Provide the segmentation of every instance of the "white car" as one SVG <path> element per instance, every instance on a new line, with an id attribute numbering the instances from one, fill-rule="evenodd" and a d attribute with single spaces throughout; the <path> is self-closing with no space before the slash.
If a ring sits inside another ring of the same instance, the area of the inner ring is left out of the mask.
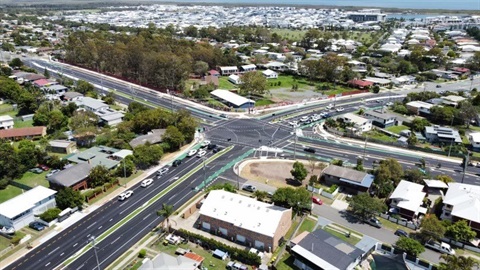
<path id="1" fill-rule="evenodd" d="M 343 107 L 340 107 L 336 109 L 337 112 L 341 112 L 345 110 L 344 109 Z"/>
<path id="2" fill-rule="evenodd" d="M 386 106 L 393 106 L 393 102 L 388 102 L 387 101 Z"/>
<path id="3" fill-rule="evenodd" d="M 168 172 L 169 168 L 167 167 L 165 167 L 163 168 L 158 171 L 157 170 L 157 175 L 162 175 Z"/>
<path id="4" fill-rule="evenodd" d="M 206 140 L 202 142 L 201 147 L 204 148 L 202 147 L 207 147 L 211 142 L 207 140 Z"/>
<path id="5" fill-rule="evenodd" d="M 334 105 L 330 104 L 325 108 L 330 109 L 334 108 L 333 107 L 333 106 Z"/>
<path id="6" fill-rule="evenodd" d="M 199 151 L 197 155 L 197 157 L 201 157 L 205 156 L 207 152 L 205 151 Z"/>
<path id="7" fill-rule="evenodd" d="M 302 122 L 305 122 L 309 120 L 309 117 L 308 116 L 304 116 L 300 118 L 301 123 Z"/>
<path id="8" fill-rule="evenodd" d="M 129 190 L 124 192 L 120 194 L 119 194 L 118 198 L 121 202 L 122 201 L 130 197 L 133 193 L 133 191 Z"/>
<path id="9" fill-rule="evenodd" d="M 144 187 L 146 187 L 153 183 L 153 179 L 149 178 L 147 179 L 146 179 L 141 182 L 141 186 Z"/>
<path id="10" fill-rule="evenodd" d="M 189 157 L 190 157 L 194 156 L 197 152 L 197 150 L 195 149 L 193 149 L 189 151 L 187 155 Z"/>

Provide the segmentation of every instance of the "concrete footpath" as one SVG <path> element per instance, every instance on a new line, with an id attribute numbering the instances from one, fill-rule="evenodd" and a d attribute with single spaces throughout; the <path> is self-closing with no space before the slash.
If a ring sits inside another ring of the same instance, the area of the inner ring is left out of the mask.
<path id="1" fill-rule="evenodd" d="M 90 213 L 94 211 L 109 201 L 116 198 L 119 194 L 134 185 L 140 182 L 151 174 L 167 164 L 172 162 L 180 156 L 186 153 L 196 144 L 203 140 L 203 136 L 199 136 L 189 144 L 183 147 L 177 152 L 168 154 L 163 157 L 159 165 L 151 168 L 135 178 L 129 181 L 127 187 L 120 187 L 105 196 L 82 210 L 73 214 L 67 219 L 52 226 L 49 232 L 29 242 L 34 247 L 28 250 L 25 246 L 11 255 L 5 258 L 0 261 L 0 269 L 4 268 L 20 258 L 31 252 L 34 252 L 42 244 L 82 219 Z"/>

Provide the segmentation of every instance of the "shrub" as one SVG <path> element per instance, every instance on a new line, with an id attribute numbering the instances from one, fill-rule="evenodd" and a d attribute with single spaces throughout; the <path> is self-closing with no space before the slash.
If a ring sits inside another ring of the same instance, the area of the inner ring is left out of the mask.
<path id="1" fill-rule="evenodd" d="M 10 240 L 11 244 L 16 245 L 18 245 L 23 237 L 18 235 L 14 235 L 16 236 L 12 236 L 14 237 Z"/>
<path id="2" fill-rule="evenodd" d="M 93 191 L 94 194 L 98 194 L 103 192 L 103 186 L 98 186 L 100 187 L 96 187 Z"/>
<path id="3" fill-rule="evenodd" d="M 57 218 L 61 211 L 59 208 L 51 208 L 41 214 L 39 217 L 46 222 L 50 222 Z"/>
<path id="4" fill-rule="evenodd" d="M 334 184 L 335 185 L 332 185 L 328 190 L 324 190 L 327 192 L 331 194 L 338 188 L 338 186 Z"/>
<path id="5" fill-rule="evenodd" d="M 138 257 L 141 258 L 145 258 L 147 253 L 148 252 L 144 249 L 143 249 L 139 251 Z"/>
<path id="6" fill-rule="evenodd" d="M 0 189 L 5 189 L 9 184 L 9 180 L 5 178 L 1 178 L 3 179 L 0 179 Z"/>

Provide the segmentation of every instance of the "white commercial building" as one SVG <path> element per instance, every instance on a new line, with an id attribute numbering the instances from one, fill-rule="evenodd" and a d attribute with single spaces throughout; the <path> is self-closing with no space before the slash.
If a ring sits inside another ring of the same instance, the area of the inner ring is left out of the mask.
<path id="1" fill-rule="evenodd" d="M 51 208 L 56 207 L 55 195 L 57 191 L 42 186 L 38 186 L 21 194 L 1 204 L 0 205 L 0 225 L 16 228 L 14 229 L 17 230 L 29 225 L 30 222 L 34 221 L 34 216 L 42 213 Z"/>

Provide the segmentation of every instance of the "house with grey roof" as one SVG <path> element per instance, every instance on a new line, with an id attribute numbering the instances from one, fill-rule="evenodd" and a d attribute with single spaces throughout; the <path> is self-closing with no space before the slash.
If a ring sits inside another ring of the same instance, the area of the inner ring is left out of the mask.
<path id="1" fill-rule="evenodd" d="M 161 252 L 156 256 L 152 259 L 148 259 L 148 258 L 144 260 L 142 265 L 137 269 L 142 270 L 154 270 L 158 269 L 173 270 L 194 270 L 199 269 L 200 264 L 196 261 L 192 259 L 185 256 L 173 256 L 163 252 Z"/>
<path id="2" fill-rule="evenodd" d="M 397 116 L 395 115 L 383 112 L 380 110 L 370 110 L 364 112 L 363 116 L 368 119 L 371 119 L 373 124 L 377 126 L 382 128 L 386 128 L 392 126 L 396 124 Z"/>
<path id="3" fill-rule="evenodd" d="M 75 165 L 74 165 L 48 177 L 47 178 L 50 184 L 50 188 L 58 190 L 66 187 L 70 187 L 74 190 L 87 189 L 88 177 L 93 166 L 88 163 L 80 163 Z"/>
<path id="4" fill-rule="evenodd" d="M 87 163 L 94 167 L 100 165 L 104 166 L 108 169 L 112 169 L 116 167 L 120 162 L 120 161 L 115 158 L 113 154 L 121 150 L 118 149 L 104 146 L 96 146 L 85 150 L 79 153 L 76 153 L 67 157 L 68 161 L 79 164 L 82 163 Z"/>
<path id="5" fill-rule="evenodd" d="M 462 143 L 462 139 L 458 131 L 452 128 L 448 127 L 443 127 L 436 125 L 432 125 L 434 126 L 429 126 L 425 127 L 424 132 L 426 138 L 428 142 L 433 143 L 455 143 L 457 144 Z"/>
<path id="6" fill-rule="evenodd" d="M 83 95 L 83 94 L 74 91 L 71 91 L 64 93 L 62 97 L 62 100 L 70 102 L 73 102 L 82 99 Z"/>
<path id="7" fill-rule="evenodd" d="M 361 263 L 364 251 L 344 241 L 321 229 L 318 229 L 310 233 L 306 232 L 303 233 L 291 240 L 291 253 L 295 259 L 293 264 L 300 269 L 317 270 L 317 269 L 340 270 L 352 270 Z"/>
<path id="8" fill-rule="evenodd" d="M 59 96 L 64 94 L 64 93 L 68 91 L 68 88 L 65 86 L 58 84 L 53 84 L 55 85 L 51 85 L 43 87 L 42 86 L 42 91 L 46 93 L 54 94 Z"/>
<path id="9" fill-rule="evenodd" d="M 70 154 L 76 152 L 77 150 L 76 143 L 72 141 L 66 140 L 52 140 L 48 142 L 47 150 L 51 152 L 60 153 Z"/>
<path id="10" fill-rule="evenodd" d="M 322 177 L 325 182 L 330 185 L 336 185 L 341 186 L 348 190 L 348 191 L 356 193 L 361 192 L 367 192 L 372 184 L 374 179 L 374 176 L 370 174 L 352 169 L 334 165 L 329 165 L 322 173 Z"/>
<path id="11" fill-rule="evenodd" d="M 150 144 L 156 144 L 161 142 L 162 138 L 165 133 L 166 129 L 155 129 L 144 135 L 141 135 L 133 139 L 129 142 L 129 145 L 133 148 L 134 148 L 138 146 L 146 144 L 147 142 Z"/>
<path id="12" fill-rule="evenodd" d="M 104 101 L 97 99 L 96 99 L 89 97 L 83 97 L 79 99 L 74 101 L 80 109 L 81 108 L 82 108 L 89 111 L 95 112 L 107 109 L 109 108 L 109 105 L 104 103 Z"/>

